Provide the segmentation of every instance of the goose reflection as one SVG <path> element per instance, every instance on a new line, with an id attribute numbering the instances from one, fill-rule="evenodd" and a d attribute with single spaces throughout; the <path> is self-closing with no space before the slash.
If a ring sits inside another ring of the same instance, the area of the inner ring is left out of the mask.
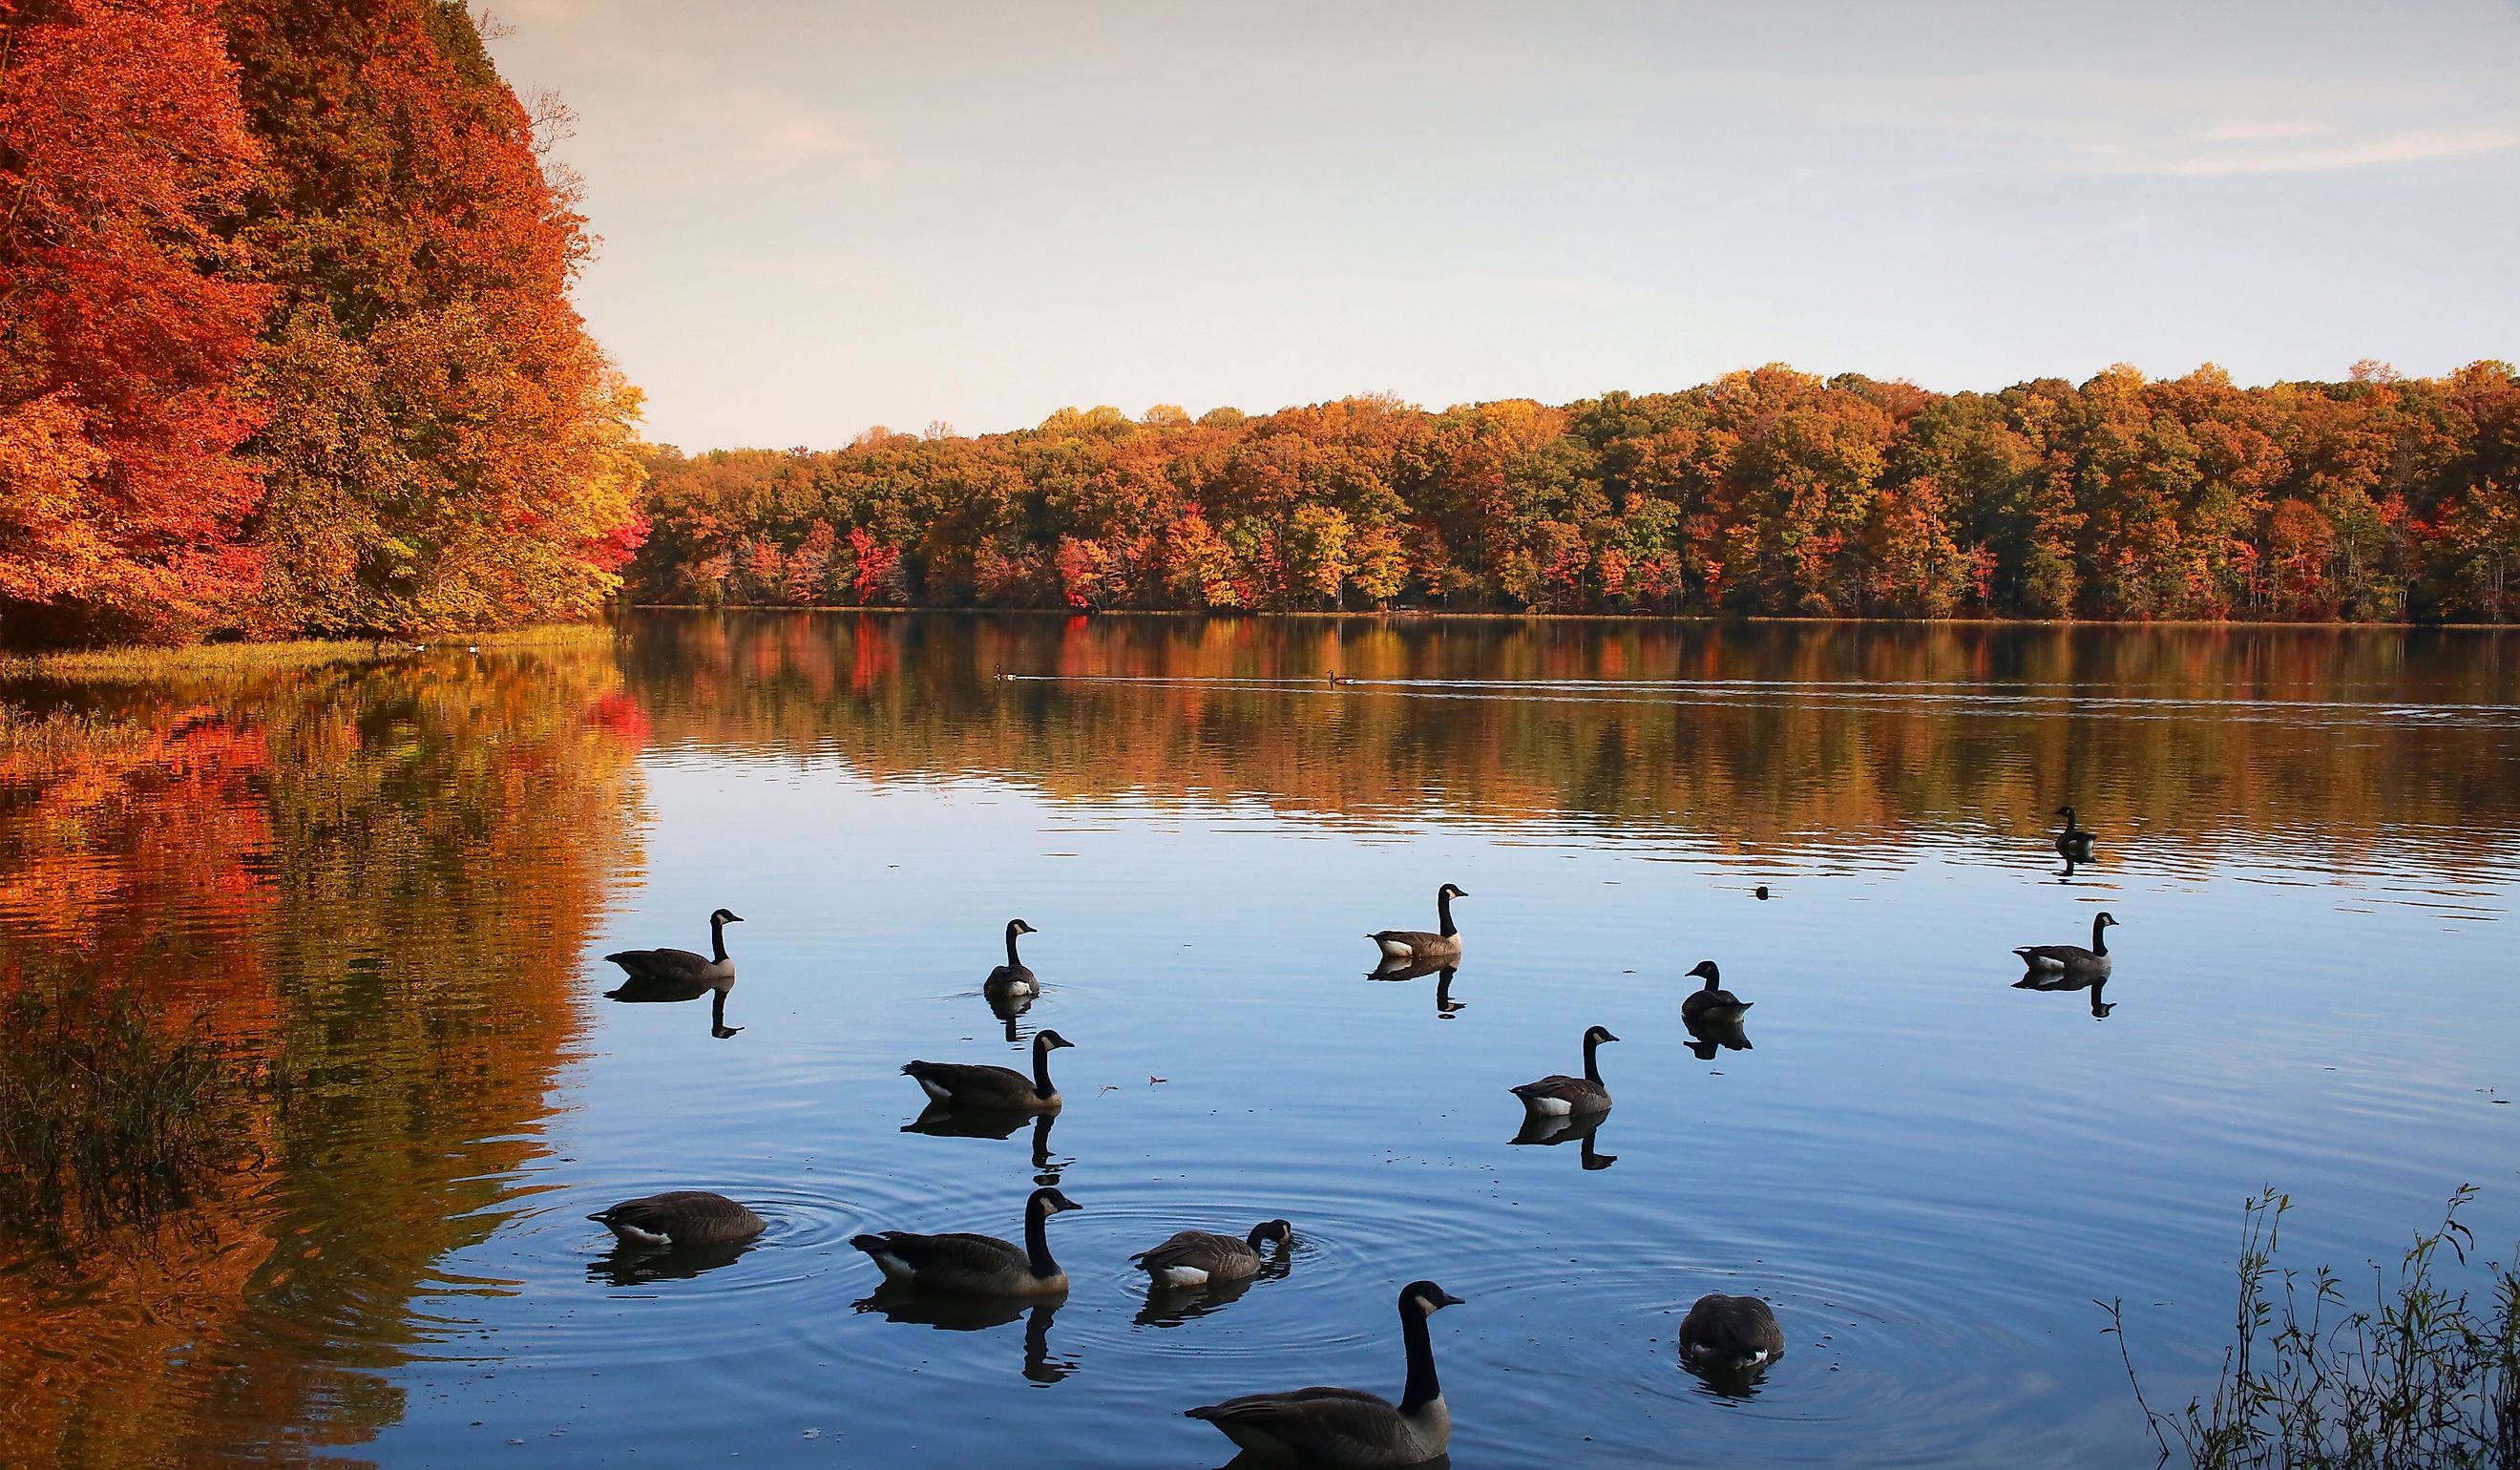
<path id="1" fill-rule="evenodd" d="M 606 999 L 624 1003 L 679 1003 L 695 1001 L 705 995 L 711 998 L 710 1035 L 718 1039 L 729 1039 L 745 1028 L 725 1024 L 727 990 L 704 979 L 652 975 L 633 974 L 626 977 L 617 988 L 604 993 Z"/>
<path id="2" fill-rule="evenodd" d="M 1366 978 L 1378 981 L 1408 981 L 1434 974 L 1439 977 L 1434 1001 L 1438 1017 L 1449 1017 L 1465 1008 L 1465 1003 L 1452 999 L 1450 988 L 1457 974 L 1458 964 L 1445 959 L 1389 957 L 1366 973 Z"/>
<path id="3" fill-rule="evenodd" d="M 1701 1060 L 1713 1061 L 1721 1050 L 1744 1051 L 1754 1048 L 1746 1034 L 1742 1018 L 1735 1016 L 1728 1018 L 1686 1018 L 1683 1023 L 1690 1039 L 1687 1044 L 1688 1049 Z"/>
<path id="4" fill-rule="evenodd" d="M 2032 972 L 2015 982 L 2012 988 L 2043 992 L 2064 992 L 2089 991 L 2090 1012 L 2094 1019 L 2105 1019 L 2116 1007 L 2116 1002 L 2105 1002 L 2102 997 L 2109 978 L 2106 974 L 2098 975 L 2048 972 Z"/>
<path id="5" fill-rule="evenodd" d="M 694 1246 L 648 1246 L 624 1242 L 587 1265 L 587 1279 L 616 1287 L 631 1287 L 666 1280 L 687 1280 L 734 1263 L 759 1243 L 755 1240 Z"/>
<path id="6" fill-rule="evenodd" d="M 984 990 L 983 995 L 993 1014 L 1004 1023 L 1006 1042 L 1019 1045 L 1022 1039 L 1017 1022 L 1031 1007 L 1036 997 L 1034 992 L 1016 993 Z"/>
<path id="7" fill-rule="evenodd" d="M 1519 1131 L 1509 1142 L 1517 1146 L 1555 1146 L 1570 1142 L 1579 1143 L 1581 1168 L 1589 1172 L 1606 1169 L 1617 1162 L 1618 1156 L 1599 1152 L 1597 1147 L 1597 1135 L 1610 1115 L 1609 1109 L 1598 1112 L 1569 1116 L 1527 1115 Z"/>
<path id="8" fill-rule="evenodd" d="M 1026 1302 L 1020 1299 L 953 1296 L 922 1292 L 912 1286 L 887 1281 L 871 1296 L 853 1303 L 856 1313 L 880 1314 L 889 1322 L 919 1325 L 953 1332 L 979 1332 L 1002 1326 L 1021 1318 L 1025 1321 L 1022 1376 L 1037 1385 L 1059 1382 L 1077 1369 L 1077 1359 L 1053 1355 L 1050 1345 L 1050 1330 L 1062 1300 Z"/>
<path id="9" fill-rule="evenodd" d="M 900 1132 L 946 1137 L 1007 1139 L 1028 1123 L 1031 1131 L 1032 1165 L 1043 1186 L 1058 1184 L 1058 1175 L 1073 1159 L 1053 1159 L 1049 1140 L 1058 1115 L 1047 1113 L 1029 1116 L 989 1109 L 959 1109 L 949 1103 L 931 1102 L 915 1120 L 901 1126 Z"/>

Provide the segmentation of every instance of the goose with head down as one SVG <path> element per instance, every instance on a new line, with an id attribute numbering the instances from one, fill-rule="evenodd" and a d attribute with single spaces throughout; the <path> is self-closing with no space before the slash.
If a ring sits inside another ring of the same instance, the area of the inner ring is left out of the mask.
<path id="1" fill-rule="evenodd" d="M 752 1239 L 765 1231 L 766 1223 L 749 1209 L 725 1195 L 699 1190 L 674 1190 L 620 1202 L 586 1217 L 604 1225 L 625 1244 L 666 1248 L 733 1244 Z"/>
<path id="2" fill-rule="evenodd" d="M 1281 1255 L 1291 1247 L 1291 1224 L 1282 1218 L 1256 1224 L 1244 1238 L 1194 1229 L 1180 1230 L 1159 1245 L 1129 1258 L 1157 1284 L 1178 1287 L 1197 1287 L 1246 1279 L 1256 1274 L 1264 1263 L 1260 1248 L 1273 1241 Z"/>

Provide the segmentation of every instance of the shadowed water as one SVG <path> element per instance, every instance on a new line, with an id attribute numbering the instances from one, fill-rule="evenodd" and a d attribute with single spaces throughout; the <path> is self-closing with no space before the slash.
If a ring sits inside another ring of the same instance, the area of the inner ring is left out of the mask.
<path id="1" fill-rule="evenodd" d="M 1398 1286 L 1423 1275 L 1468 1301 L 1431 1323 L 1462 1464 L 2150 1464 L 2154 1453 L 2092 1299 L 2122 1297 L 2157 1402 L 2199 1384 L 2227 1339 L 2240 1199 L 2268 1181 L 2293 1192 L 2285 1254 L 2345 1265 L 2395 1254 L 2462 1180 L 2486 1186 L 2469 1223 L 2498 1247 L 2520 1231 L 2508 934 L 2520 780 L 2520 640 L 2490 633 L 652 614 L 611 642 L 122 683 L 20 680 L 0 699 L 129 721 L 112 743 L 0 759 L 0 986 L 129 977 L 255 1062 L 254 1159 L 157 1234 L 42 1247 L 0 1229 L 0 1464 L 691 1464 L 951 1465 L 1031 1451 L 1041 1464 L 1216 1465 L 1232 1447 L 1179 1410 L 1245 1391 L 1330 1382 L 1399 1396 Z M 848 1236 L 884 1227 L 1016 1235 L 1036 1180 L 1085 1206 L 1048 1225 L 1072 1290 L 1058 1304 L 954 1304 L 886 1288 Z M 758 1242 L 709 1253 L 618 1251 L 588 1211 L 681 1185 L 721 1189 L 769 1221 Z M 1238 1234 L 1275 1215 L 1294 1222 L 1293 1248 L 1247 1287 L 1152 1295 L 1126 1258 L 1187 1225 Z M 1026 1065 L 1043 1027 L 1066 1108 L 1048 1126 L 929 1110 L 904 1060 Z M 1690 1301 L 1716 1289 L 1773 1302 L 1788 1350 L 1755 1380 L 1709 1382 L 1683 1368 L 1673 1335 Z M 741 977 L 714 1037 L 708 1002 L 616 1004 L 612 949 L 705 944 L 721 904 Z M 1600 1122 L 1528 1128 L 1509 1086 L 1581 1066 L 1580 1033 L 1598 1022 L 1614 1109 Z M 1429 927 L 1445 880 L 1465 888 L 1458 967 L 1378 973 L 1369 930 Z M 2105 988 L 2023 979 L 2014 945 L 2086 942 L 2098 908 L 2119 917 Z M 1684 971 L 1710 957 L 1752 1008 L 1740 1026 L 1683 1026 Z M 981 995 L 1014 915 L 1045 993 L 1021 1010 Z M 2100 843 L 2069 875 L 2048 841 L 2066 799 Z"/>

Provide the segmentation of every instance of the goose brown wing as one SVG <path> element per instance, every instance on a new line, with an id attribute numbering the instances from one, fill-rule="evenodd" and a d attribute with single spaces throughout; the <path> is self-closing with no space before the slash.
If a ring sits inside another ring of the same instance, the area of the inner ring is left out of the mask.
<path id="1" fill-rule="evenodd" d="M 2044 959 L 2067 965 L 2089 964 L 2096 958 L 2092 952 L 2081 947 L 2064 945 L 2044 945 L 2018 948 L 2013 952 L 2026 960 L 2034 961 Z"/>
<path id="2" fill-rule="evenodd" d="M 751 1210 L 730 1198 L 709 1191 L 675 1190 L 622 1202 L 605 1211 L 597 1219 L 651 1233 L 663 1234 L 680 1244 L 721 1243 L 750 1238 L 765 1229 L 765 1224 Z"/>
<path id="3" fill-rule="evenodd" d="M 1384 930 L 1366 936 L 1377 942 L 1389 942 L 1403 944 L 1415 950 L 1421 950 L 1436 946 L 1443 942 L 1442 936 L 1430 931 L 1414 931 Z"/>
<path id="4" fill-rule="evenodd" d="M 1769 1306 L 1757 1297 L 1711 1294 L 1694 1303 L 1679 1330 L 1683 1341 L 1702 1353 L 1732 1359 L 1750 1359 L 1763 1353 L 1772 1358 L 1782 1352 L 1784 1345 L 1781 1330 Z"/>
<path id="5" fill-rule="evenodd" d="M 1552 1098 L 1572 1103 L 1596 1099 L 1605 1095 L 1605 1090 L 1584 1078 L 1561 1075 L 1552 1076 L 1512 1088 L 1511 1092 L 1527 1101 Z"/>
<path id="6" fill-rule="evenodd" d="M 636 978 L 660 981 L 673 980 L 696 980 L 705 976 L 711 967 L 711 961 L 697 954 L 675 948 L 617 952 L 604 957 Z"/>
<path id="7" fill-rule="evenodd" d="M 1243 1240 L 1205 1231 L 1184 1229 L 1153 1248 L 1130 1258 L 1151 1272 L 1185 1266 L 1207 1272 L 1212 1278 L 1235 1272 L 1249 1274 L 1257 1268 L 1258 1256 Z"/>
<path id="8" fill-rule="evenodd" d="M 956 1103 L 968 1106 L 984 1106 L 994 1102 L 1015 1103 L 1033 1095 L 1033 1081 L 1028 1076 L 1006 1067 L 987 1064 L 938 1063 L 916 1060 L 904 1065 L 902 1072 L 924 1084 L 931 1083 L 945 1091 Z"/>
<path id="9" fill-rule="evenodd" d="M 883 1252 L 895 1257 L 920 1275 L 956 1274 L 997 1275 L 1012 1266 L 1020 1270 L 1029 1270 L 1029 1260 L 1021 1247 L 997 1237 L 966 1232 L 923 1234 L 902 1231 L 885 1231 L 878 1237 Z"/>
<path id="10" fill-rule="evenodd" d="M 1297 1462 L 1338 1465 L 1391 1464 L 1412 1441 L 1408 1425 L 1394 1405 L 1377 1396 L 1356 1390 L 1317 1387 L 1283 1393 L 1247 1395 L 1185 1411 L 1187 1416 L 1259 1432 L 1282 1447 Z"/>

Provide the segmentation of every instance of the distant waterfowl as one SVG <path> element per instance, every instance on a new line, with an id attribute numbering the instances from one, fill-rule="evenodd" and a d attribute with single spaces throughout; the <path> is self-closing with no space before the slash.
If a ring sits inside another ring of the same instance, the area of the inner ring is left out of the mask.
<path id="1" fill-rule="evenodd" d="M 2064 818 L 2065 827 L 2054 838 L 2054 848 L 2068 864 L 2087 863 L 2092 859 L 2094 834 L 2078 826 L 2075 808 L 2069 805 L 2060 807 L 2054 815 Z"/>
<path id="2" fill-rule="evenodd" d="M 1256 1274 L 1264 1263 L 1260 1247 L 1273 1241 L 1282 1253 L 1291 1245 L 1291 1224 L 1282 1218 L 1256 1224 L 1244 1238 L 1192 1229 L 1179 1231 L 1157 1246 L 1129 1258 L 1161 1286 L 1195 1287 L 1246 1279 Z"/>
<path id="3" fill-rule="evenodd" d="M 2109 973 L 2112 961 L 2105 945 L 2104 930 L 2118 923 L 2110 913 L 2101 911 L 2092 921 L 2092 944 L 2089 949 L 2067 945 L 2021 946 L 2013 951 L 2032 972 L 2054 972 L 2077 976 L 2099 977 Z"/>
<path id="4" fill-rule="evenodd" d="M 1739 1020 L 1753 1002 L 1743 1002 L 1722 987 L 1719 968 L 1713 960 L 1703 960 L 1687 973 L 1689 977 L 1702 979 L 1704 983 L 1700 989 L 1688 995 L 1683 1002 L 1682 1011 L 1684 1022 L 1704 1021 Z"/>
<path id="5" fill-rule="evenodd" d="M 1462 948 L 1461 939 L 1452 915 L 1451 901 L 1468 894 L 1448 881 L 1439 888 L 1437 896 L 1439 926 L 1436 932 L 1386 930 L 1365 936 L 1377 944 L 1386 957 L 1408 960 L 1440 958 L 1458 956 Z"/>
<path id="6" fill-rule="evenodd" d="M 853 1236 L 850 1245 L 869 1255 L 887 1279 L 957 1296 L 1041 1296 L 1065 1292 L 1068 1276 L 1055 1262 L 1048 1247 L 1045 1225 L 1049 1216 L 1082 1208 L 1055 1187 L 1041 1187 L 1029 1195 L 1024 1218 L 1024 1243 L 1020 1247 L 997 1237 L 968 1233 L 922 1234 L 898 1230 Z"/>
<path id="7" fill-rule="evenodd" d="M 1448 1449 L 1451 1421 L 1434 1366 L 1427 1318 L 1445 1307 L 1462 1303 L 1431 1281 L 1418 1280 L 1401 1289 L 1398 1302 L 1408 1361 L 1403 1397 L 1397 1406 L 1373 1394 L 1349 1389 L 1308 1388 L 1285 1393 L 1248 1395 L 1186 1410 L 1186 1416 L 1209 1422 L 1243 1450 L 1303 1465 L 1335 1468 L 1414 1465 L 1435 1460 Z"/>
<path id="8" fill-rule="evenodd" d="M 715 992 L 712 1007 L 712 1033 L 721 1038 L 731 1037 L 743 1028 L 724 1025 L 725 998 L 736 982 L 736 968 L 725 943 L 724 925 L 743 920 L 723 907 L 710 913 L 711 957 L 673 948 L 617 952 L 603 957 L 626 972 L 623 984 L 606 993 L 608 999 L 628 1002 L 681 1001 L 695 999 L 704 991 Z"/>
<path id="9" fill-rule="evenodd" d="M 723 1195 L 701 1190 L 674 1190 L 620 1202 L 586 1218 L 603 1225 L 624 1243 L 654 1247 L 685 1247 L 728 1244 L 750 1240 L 763 1232 L 767 1224 L 746 1207 Z"/>
<path id="10" fill-rule="evenodd" d="M 1007 962 L 993 968 L 984 982 L 984 993 L 993 1000 L 1000 998 L 1011 1000 L 1034 997 L 1039 994 L 1039 984 L 1033 971 L 1020 960 L 1017 952 L 1017 943 L 1019 935 L 1039 932 L 1021 917 L 1009 920 L 1005 933 Z"/>
<path id="11" fill-rule="evenodd" d="M 1600 1044 L 1619 1040 L 1603 1027 L 1595 1024 L 1582 1035 L 1585 1074 L 1582 1078 L 1554 1075 L 1510 1089 L 1530 1114 L 1542 1117 L 1557 1117 L 1603 1111 L 1611 1106 L 1611 1097 L 1598 1071 L 1597 1050 Z"/>
<path id="12" fill-rule="evenodd" d="M 1771 896 L 1769 887 L 1765 884 L 1756 886 L 1754 893 L 1757 900 L 1764 901 L 1768 900 Z"/>
<path id="13" fill-rule="evenodd" d="M 901 1067 L 903 1073 L 915 1079 L 932 1099 L 963 1109 L 1037 1112 L 1057 1111 L 1062 1098 L 1050 1080 L 1047 1057 L 1051 1050 L 1074 1046 L 1053 1029 L 1037 1033 L 1032 1044 L 1033 1072 L 1030 1078 L 1011 1068 L 990 1064 L 937 1063 L 915 1059 Z"/>
<path id="14" fill-rule="evenodd" d="M 1706 1368 L 1745 1368 L 1766 1364 L 1781 1355 L 1784 1347 L 1782 1332 L 1769 1304 L 1757 1297 L 1709 1294 L 1698 1299 L 1684 1318 L 1678 1333 L 1681 1354 L 1693 1363 Z"/>

